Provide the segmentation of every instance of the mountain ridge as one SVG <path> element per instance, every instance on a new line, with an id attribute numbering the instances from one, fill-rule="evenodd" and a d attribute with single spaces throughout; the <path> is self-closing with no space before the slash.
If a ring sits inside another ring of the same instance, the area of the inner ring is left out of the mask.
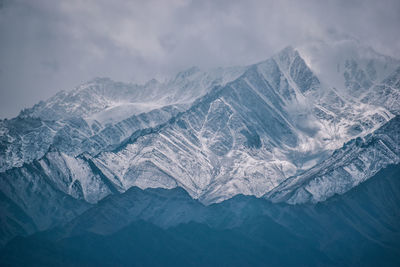
<path id="1" fill-rule="evenodd" d="M 24 110 L 18 118 L 0 121 L 0 191 L 32 219 L 39 230 L 52 227 L 63 221 L 71 219 L 109 195 L 124 193 L 132 187 L 147 188 L 183 188 L 194 198 L 207 205 L 225 200 L 240 194 L 270 198 L 274 201 L 285 201 L 292 204 L 323 201 L 337 193 L 344 193 L 387 166 L 398 162 L 398 129 L 386 125 L 397 125 L 399 108 L 395 101 L 399 93 L 399 67 L 395 68 L 391 62 L 385 72 L 391 73 L 379 81 L 376 66 L 383 65 L 364 59 L 359 62 L 349 60 L 343 72 L 343 84 L 341 88 L 329 87 L 310 67 L 297 49 L 288 47 L 266 60 L 246 67 L 220 68 L 211 73 L 191 68 L 162 83 L 152 80 L 143 85 L 116 83 L 108 79 L 96 79 L 70 92 L 61 93 L 29 110 Z M 363 151 L 361 156 L 340 164 L 335 159 L 341 149 L 348 152 Z M 293 182 L 301 185 L 302 177 L 319 168 L 323 171 L 308 179 L 314 187 L 297 186 L 286 188 L 286 184 Z M 44 197 L 55 198 L 53 210 L 46 216 L 36 210 L 50 208 Z M 359 148 L 365 138 L 373 138 L 376 145 Z M 67 199 L 73 209 L 69 212 L 59 199 Z M 323 170 L 335 169 L 332 176 L 326 176 Z M 366 174 L 360 175 L 360 166 L 365 166 Z M 70 214 L 64 218 L 57 210 Z M 390 147 L 384 144 L 389 139 Z M 57 218 L 52 222 L 50 216 Z M 89 97 L 97 92 L 94 98 Z"/>
<path id="2" fill-rule="evenodd" d="M 324 202 L 294 205 L 274 204 L 267 200 L 248 196 L 239 195 L 223 202 L 205 206 L 190 197 L 188 193 L 182 189 L 142 189 L 133 187 L 123 194 L 109 196 L 83 214 L 64 226 L 25 238 L 16 238 L 0 251 L 0 257 L 5 264 L 21 265 L 39 263 L 43 266 L 54 265 L 54 262 L 68 264 L 116 264 L 151 264 L 155 254 L 161 263 L 200 265 L 219 265 L 223 262 L 229 262 L 233 250 L 239 257 L 230 264 L 237 267 L 250 262 L 256 265 L 263 265 L 267 262 L 277 264 L 297 265 L 301 263 L 308 266 L 333 265 L 349 266 L 361 264 L 367 266 L 374 266 L 379 263 L 395 267 L 398 263 L 400 227 L 398 219 L 400 215 L 399 182 L 399 164 L 383 169 L 365 183 L 342 195 L 337 195 Z M 165 220 L 157 218 L 160 210 L 168 210 L 164 215 L 176 214 L 167 225 Z M 201 260 L 193 260 L 201 255 Z"/>

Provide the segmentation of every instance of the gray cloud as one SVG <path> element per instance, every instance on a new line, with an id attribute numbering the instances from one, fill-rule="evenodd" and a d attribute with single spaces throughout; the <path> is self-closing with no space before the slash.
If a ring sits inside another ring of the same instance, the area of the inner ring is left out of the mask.
<path id="1" fill-rule="evenodd" d="M 250 64 L 264 59 L 287 45 L 298 46 L 310 41 L 329 41 L 352 37 L 373 47 L 378 51 L 399 58 L 400 37 L 398 30 L 400 23 L 400 2 L 396 0 L 347 0 L 260 1 L 256 0 L 239 1 L 185 0 L 115 1 L 99 0 L 95 1 L 11 0 L 0 0 L 0 117 L 13 117 L 20 110 L 52 95 L 62 89 L 70 89 L 83 82 L 98 76 L 107 76 L 116 80 L 142 82 L 154 77 L 162 79 L 190 66 L 196 65 L 205 68 L 217 66 Z"/>

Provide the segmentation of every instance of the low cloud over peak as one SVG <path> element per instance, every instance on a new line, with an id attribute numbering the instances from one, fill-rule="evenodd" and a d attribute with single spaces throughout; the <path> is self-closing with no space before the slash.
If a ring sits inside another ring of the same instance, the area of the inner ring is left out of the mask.
<path id="1" fill-rule="evenodd" d="M 265 59 L 288 45 L 299 47 L 309 42 L 327 42 L 350 39 L 356 39 L 382 53 L 395 57 L 400 57 L 400 37 L 398 33 L 400 22 L 400 2 L 395 0 L 375 1 L 371 0 L 335 1 L 331 0 L 325 1 L 310 0 L 304 1 L 195 1 L 185 0 L 163 1 L 102 1 L 1 0 L 0 5 L 0 32 L 1 36 L 0 63 L 0 117 L 13 117 L 20 110 L 52 95 L 62 89 L 70 89 L 80 83 L 98 76 L 107 76 L 116 80 L 142 82 L 154 78 L 162 79 L 194 65 L 204 68 L 220 66 L 250 64 Z"/>

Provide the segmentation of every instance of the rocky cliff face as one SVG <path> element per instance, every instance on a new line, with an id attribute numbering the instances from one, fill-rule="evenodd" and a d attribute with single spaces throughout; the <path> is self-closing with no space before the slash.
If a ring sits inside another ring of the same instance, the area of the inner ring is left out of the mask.
<path id="1" fill-rule="evenodd" d="M 329 84 L 326 76 L 317 74 L 296 49 L 288 47 L 269 59 L 247 67 L 223 68 L 205 72 L 193 67 L 163 84 L 153 80 L 144 85 L 121 84 L 107 79 L 97 79 L 81 86 L 70 92 L 62 92 L 50 99 L 22 112 L 17 118 L 0 121 L 0 186 L 6 202 L 16 206 L 23 215 L 6 215 L 14 221 L 26 216 L 31 223 L 21 225 L 26 233 L 47 228 L 71 219 L 109 195 L 124 193 L 132 187 L 147 188 L 183 188 L 189 195 L 205 204 L 220 202 L 239 194 L 267 197 L 276 202 L 301 203 L 323 201 L 337 193 L 342 194 L 366 180 L 388 165 L 399 163 L 399 126 L 397 98 L 399 90 L 397 61 L 375 55 L 368 58 L 346 56 L 334 76 L 334 86 Z M 8 224 L 7 229 L 17 228 Z"/>
<path id="2" fill-rule="evenodd" d="M 340 149 L 335 151 L 331 157 L 298 176 L 291 177 L 266 194 L 266 197 L 276 202 L 283 201 L 293 204 L 324 201 L 335 194 L 341 194 L 346 192 L 360 183 L 368 179 L 387 166 L 391 164 L 396 164 L 400 163 L 400 117 L 397 116 L 386 124 L 373 133 L 361 138 L 355 139 L 347 143 Z"/>
<path id="3" fill-rule="evenodd" d="M 105 149 L 118 145 L 137 131 L 162 124 L 186 109 L 196 99 L 207 93 L 214 86 L 224 84 L 240 75 L 247 67 L 225 68 L 219 68 L 206 73 L 195 68 L 179 73 L 175 78 L 163 83 L 153 80 L 144 85 L 126 84 L 117 82 L 104 78 L 99 78 L 84 84 L 69 92 L 61 92 L 46 101 L 41 102 L 29 109 L 24 109 L 17 118 L 0 121 L 0 131 L 1 135 L 0 144 L 0 172 L 13 167 L 18 167 L 41 157 L 46 153 L 50 146 L 54 146 L 62 152 L 75 156 L 84 152 L 96 154 Z"/>

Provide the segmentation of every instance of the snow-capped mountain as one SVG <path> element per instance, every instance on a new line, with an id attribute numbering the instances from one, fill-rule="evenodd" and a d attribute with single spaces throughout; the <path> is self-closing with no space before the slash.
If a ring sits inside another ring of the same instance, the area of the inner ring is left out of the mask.
<path id="1" fill-rule="evenodd" d="M 276 202 L 283 201 L 293 204 L 324 201 L 335 194 L 342 194 L 366 180 L 388 165 L 400 163 L 400 116 L 397 116 L 373 133 L 361 138 L 354 139 L 347 143 L 341 148 L 335 151 L 329 158 L 298 176 L 292 177 L 286 180 L 274 189 L 267 193 L 266 197 Z"/>
<path id="2" fill-rule="evenodd" d="M 298 48 L 300 54 L 305 60 L 310 68 L 327 86 L 335 88 L 341 92 L 357 98 L 359 98 L 375 85 L 379 84 L 399 67 L 400 61 L 385 55 L 380 54 L 369 47 L 362 44 L 358 41 L 353 39 L 345 39 L 345 40 L 326 42 L 315 42 L 304 45 Z"/>
<path id="3" fill-rule="evenodd" d="M 287 48 L 271 59 L 251 66 L 242 76 L 224 86 L 216 88 L 195 103 L 189 110 L 161 129 L 150 133 L 114 151 L 106 151 L 94 157 L 94 161 L 102 172 L 126 189 L 134 185 L 144 188 L 149 187 L 164 187 L 169 188 L 180 186 L 186 189 L 193 197 L 202 199 L 206 203 L 220 201 L 240 193 L 261 196 L 289 177 L 299 173 L 325 158 L 332 150 L 340 147 L 351 138 L 369 133 L 391 118 L 392 114 L 385 109 L 349 101 L 342 97 L 333 89 L 322 87 L 318 79 L 310 70 L 297 52 L 291 48 Z"/>
<path id="4" fill-rule="evenodd" d="M 217 68 L 209 72 L 203 72 L 195 67 L 177 74 L 176 77 L 164 83 L 152 80 L 144 85 L 126 84 L 103 78 L 99 78 L 84 84 L 69 92 L 63 91 L 46 101 L 41 102 L 29 109 L 23 110 L 19 116 L 13 119 L 0 121 L 0 148 L 0 172 L 41 157 L 45 154 L 51 145 L 56 147 L 61 151 L 69 155 L 75 156 L 85 152 L 96 154 L 103 149 L 118 145 L 137 131 L 165 123 L 172 117 L 185 110 L 194 100 L 208 92 L 213 86 L 222 85 L 241 75 L 246 67 Z"/>
<path id="5" fill-rule="evenodd" d="M 388 165 L 399 162 L 399 103 L 399 73 L 400 65 L 398 61 L 378 54 L 369 49 L 365 51 L 357 46 L 329 59 L 329 49 L 325 47 L 318 50 L 286 48 L 267 60 L 245 67 L 222 68 L 206 71 L 192 68 L 163 83 L 153 80 L 143 85 L 117 83 L 107 79 L 96 79 L 69 92 L 63 92 L 22 112 L 17 118 L 0 121 L 0 188 L 5 200 L 12 207 L 18 207 L 19 216 L 9 210 L 3 221 L 19 221 L 24 216 L 31 219 L 31 224 L 19 224 L 22 232 L 30 233 L 36 229 L 43 230 L 69 220 L 109 195 L 123 193 L 132 187 L 147 188 L 183 188 L 194 198 L 206 204 L 220 202 L 239 194 L 252 195 L 290 203 L 316 202 L 325 200 L 336 193 L 343 193 L 369 178 Z M 14 231 L 12 224 L 6 223 L 8 231 Z M 327 60 L 317 61 L 326 54 Z M 340 47 L 331 51 L 339 53 Z M 336 71 L 327 73 L 332 68 Z"/>

